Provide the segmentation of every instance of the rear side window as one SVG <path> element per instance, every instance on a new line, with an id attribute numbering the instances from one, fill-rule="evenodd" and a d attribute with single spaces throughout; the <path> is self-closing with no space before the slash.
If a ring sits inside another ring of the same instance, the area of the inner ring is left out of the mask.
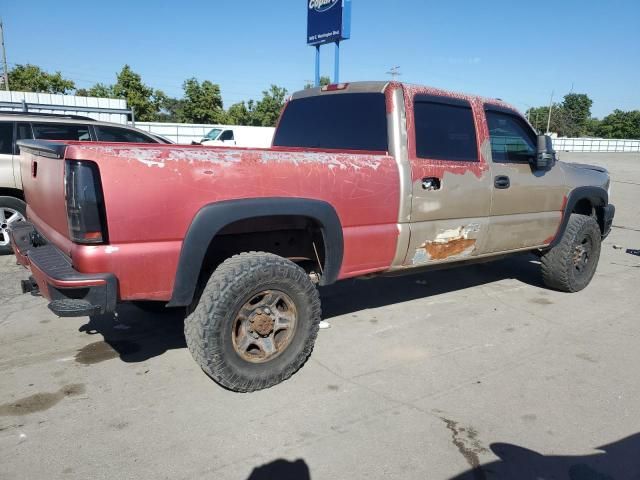
<path id="1" fill-rule="evenodd" d="M 0 154 L 12 154 L 13 150 L 13 145 L 12 147 L 13 139 L 13 122 L 0 122 Z"/>
<path id="2" fill-rule="evenodd" d="M 414 103 L 416 153 L 418 158 L 460 161 L 478 161 L 478 154 L 475 125 L 470 104 L 465 101 L 427 96 L 416 96 Z"/>
<path id="3" fill-rule="evenodd" d="M 31 127 L 31 124 L 27 123 L 19 122 L 21 123 L 17 123 L 16 130 L 16 140 L 29 139 L 33 139 L 33 135 Z M 19 148 L 16 143 L 14 149 L 14 153 L 19 155 Z"/>
<path id="4" fill-rule="evenodd" d="M 490 136 L 492 155 L 493 162 L 529 162 L 532 158 L 536 156 L 536 138 L 533 131 L 527 126 L 523 120 L 514 115 L 491 110 L 487 110 L 486 115 Z"/>
<path id="5" fill-rule="evenodd" d="M 111 142 L 136 143 L 158 143 L 157 141 L 137 131 L 122 128 L 107 126 L 95 125 L 94 127 L 98 141 Z"/>
<path id="6" fill-rule="evenodd" d="M 285 109 L 274 137 L 273 145 L 283 147 L 297 147 L 351 150 L 388 151 L 386 110 L 384 93 L 345 93 L 314 96 L 291 101 Z"/>
<path id="7" fill-rule="evenodd" d="M 37 139 L 58 140 L 81 141 L 91 141 L 91 137 L 88 125 L 68 124 L 42 123 L 32 123 L 34 138 Z"/>

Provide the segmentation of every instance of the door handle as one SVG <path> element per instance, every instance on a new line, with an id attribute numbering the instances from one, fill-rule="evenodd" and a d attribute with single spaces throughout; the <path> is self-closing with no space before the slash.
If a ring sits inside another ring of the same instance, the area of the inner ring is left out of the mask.
<path id="1" fill-rule="evenodd" d="M 439 190 L 441 187 L 441 182 L 439 178 L 433 177 L 427 177 L 422 179 L 422 188 L 425 190 L 430 191 Z"/>
<path id="2" fill-rule="evenodd" d="M 496 176 L 494 180 L 494 184 L 495 188 L 500 189 L 506 189 L 510 187 L 510 180 L 508 176 L 504 176 L 500 175 L 502 176 Z"/>

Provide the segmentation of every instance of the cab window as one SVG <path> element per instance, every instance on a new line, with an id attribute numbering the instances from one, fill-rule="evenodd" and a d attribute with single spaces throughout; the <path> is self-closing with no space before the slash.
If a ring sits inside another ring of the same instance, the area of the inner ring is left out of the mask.
<path id="1" fill-rule="evenodd" d="M 471 107 L 468 101 L 445 97 L 426 95 L 416 95 L 414 104 L 416 152 L 417 158 L 473 162 L 478 161 L 478 153 L 475 124 Z"/>
<path id="2" fill-rule="evenodd" d="M 74 124 L 37 123 L 32 124 L 34 139 L 58 140 L 81 141 L 91 141 L 90 129 L 88 125 Z"/>
<path id="3" fill-rule="evenodd" d="M 232 130 L 225 130 L 220 136 L 218 140 L 223 141 L 230 141 L 234 140 L 234 134 Z"/>
<path id="4" fill-rule="evenodd" d="M 31 124 L 24 122 L 18 122 L 16 128 L 16 141 L 26 139 L 33 139 L 33 135 L 31 127 Z M 16 142 L 14 146 L 14 154 L 19 154 L 19 148 Z"/>
<path id="5" fill-rule="evenodd" d="M 492 158 L 494 162 L 528 162 L 536 155 L 535 138 L 533 133 L 523 120 L 515 115 L 491 110 L 486 110 L 486 116 L 489 130 L 492 154 Z"/>

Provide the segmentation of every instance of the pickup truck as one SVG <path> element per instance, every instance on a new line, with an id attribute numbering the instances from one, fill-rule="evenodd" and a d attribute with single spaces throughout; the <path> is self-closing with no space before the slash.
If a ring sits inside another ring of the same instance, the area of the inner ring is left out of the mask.
<path id="1" fill-rule="evenodd" d="M 305 90 L 293 95 L 283 110 L 271 149 L 67 142 L 21 141 L 21 166 L 29 220 L 11 229 L 12 245 L 19 262 L 32 271 L 31 279 L 22 283 L 24 292 L 38 292 L 49 300 L 49 308 L 59 316 L 82 316 L 115 312 L 120 302 L 134 302 L 147 309 L 183 308 L 185 312 L 185 339 L 195 360 L 208 375 L 227 389 L 244 392 L 270 387 L 292 376 L 310 356 L 321 320 L 321 306 L 317 287 L 353 277 L 404 273 L 486 261 L 527 251 L 540 256 L 543 281 L 551 288 L 573 293 L 587 287 L 597 268 L 602 239 L 610 232 L 615 209 L 609 202 L 609 175 L 603 168 L 558 162 L 549 137 L 539 136 L 520 113 L 502 101 L 393 82 L 358 82 Z"/>

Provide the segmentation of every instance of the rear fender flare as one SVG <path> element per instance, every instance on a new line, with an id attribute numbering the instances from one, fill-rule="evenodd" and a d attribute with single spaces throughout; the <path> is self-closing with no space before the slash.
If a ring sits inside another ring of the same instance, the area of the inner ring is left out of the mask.
<path id="1" fill-rule="evenodd" d="M 341 222 L 334 208 L 326 202 L 317 200 L 300 198 L 262 198 L 260 199 L 244 199 L 218 202 L 204 206 L 195 216 L 186 234 L 181 250 L 172 297 L 168 306 L 189 306 L 193 300 L 205 256 L 212 240 L 224 227 L 238 221 L 254 218 L 272 216 L 302 216 L 310 218 L 319 223 L 321 227 L 325 246 L 325 260 L 324 271 L 320 284 L 327 285 L 335 282 L 338 278 L 343 259 L 343 234 Z"/>

